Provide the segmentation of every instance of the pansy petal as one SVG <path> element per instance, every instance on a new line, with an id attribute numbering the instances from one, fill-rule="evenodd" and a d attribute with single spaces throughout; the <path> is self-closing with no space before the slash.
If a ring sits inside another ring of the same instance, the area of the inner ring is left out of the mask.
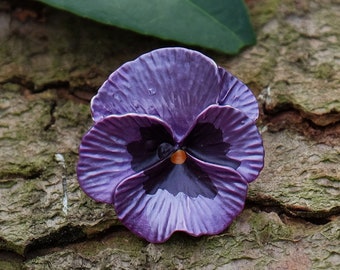
<path id="1" fill-rule="evenodd" d="M 216 196 L 217 191 L 208 174 L 201 169 L 193 159 L 187 159 L 183 164 L 174 164 L 168 159 L 145 171 L 143 175 L 149 176 L 149 180 L 145 181 L 143 184 L 146 193 L 151 194 L 155 194 L 160 189 L 166 190 L 175 196 L 181 192 L 190 197 L 197 197 L 200 195 L 204 197 L 211 198 Z"/>
<path id="2" fill-rule="evenodd" d="M 237 170 L 248 182 L 254 181 L 263 167 L 264 159 L 264 150 L 262 140 L 254 121 L 248 118 L 246 114 L 237 109 L 227 106 L 212 105 L 205 110 L 199 115 L 195 124 L 190 132 L 182 144 L 185 146 L 185 150 L 188 154 L 201 160 L 209 163 L 232 168 Z"/>
<path id="3" fill-rule="evenodd" d="M 240 110 L 246 114 L 250 118 L 255 121 L 258 117 L 259 113 L 258 104 L 256 98 L 249 88 L 241 81 L 230 73 L 223 69 L 219 68 L 221 79 L 221 91 L 218 103 L 220 105 L 229 105 Z"/>
<path id="4" fill-rule="evenodd" d="M 136 173 L 136 171 L 141 171 L 146 168 L 161 160 L 157 152 L 157 145 L 161 142 L 168 141 L 170 144 L 172 139 L 170 128 L 163 122 L 155 117 L 143 115 L 129 114 L 122 116 L 110 116 L 101 120 L 94 125 L 83 138 L 79 150 L 79 159 L 77 169 L 78 180 L 81 187 L 89 196 L 98 201 L 112 203 L 112 198 L 113 192 L 117 184 L 123 179 Z"/>
<path id="5" fill-rule="evenodd" d="M 212 104 L 217 104 L 220 91 L 220 77 L 218 68 L 214 62 L 209 58 L 198 52 L 182 48 L 162 48 L 143 55 L 135 60 L 122 65 L 119 69 L 112 73 L 107 81 L 100 88 L 97 95 L 93 98 L 91 103 L 92 113 L 94 121 L 98 121 L 102 118 L 112 114 L 139 113 L 157 116 L 161 118 L 171 126 L 176 136 L 179 137 L 185 133 L 197 116 L 203 109 Z"/>
<path id="6" fill-rule="evenodd" d="M 203 195 L 191 196 L 185 192 L 169 192 L 167 188 L 161 187 L 150 193 L 145 188 L 145 183 L 152 181 L 162 181 L 163 171 L 168 167 L 166 163 L 157 164 L 151 171 L 138 174 L 124 180 L 118 185 L 115 191 L 115 201 L 114 206 L 118 217 L 126 227 L 139 236 L 144 238 L 150 242 L 157 243 L 164 242 L 176 231 L 183 231 L 193 236 L 218 234 L 223 231 L 243 209 L 247 190 L 247 183 L 238 172 L 230 168 L 216 167 L 201 163 L 196 164 L 200 169 L 202 175 L 196 175 L 194 182 L 206 181 L 205 177 L 208 176 L 216 190 L 215 196 L 207 196 Z M 185 175 L 176 175 L 181 178 L 177 183 L 183 183 L 184 190 L 186 185 L 186 179 Z M 166 181 L 176 180 L 170 178 Z M 203 181 L 200 177 L 204 177 Z"/>

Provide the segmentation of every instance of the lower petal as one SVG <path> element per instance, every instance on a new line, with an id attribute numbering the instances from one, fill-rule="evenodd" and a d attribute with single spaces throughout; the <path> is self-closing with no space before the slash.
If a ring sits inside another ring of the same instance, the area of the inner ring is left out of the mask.
<path id="1" fill-rule="evenodd" d="M 143 183 L 144 188 L 147 194 L 155 194 L 160 189 L 166 190 L 174 196 L 181 192 L 192 198 L 197 197 L 200 195 L 208 198 L 214 198 L 217 192 L 216 188 L 213 184 L 207 172 L 203 171 L 193 160 L 189 158 L 182 164 L 178 165 L 172 163 L 169 159 L 144 172 L 144 175 L 148 177 L 148 180 Z"/>
<path id="2" fill-rule="evenodd" d="M 183 231 L 193 236 L 217 234 L 223 231 L 243 209 L 247 191 L 247 183 L 235 170 L 228 168 L 213 167 L 199 162 L 197 165 L 211 179 L 212 183 L 216 189 L 216 195 L 213 197 L 208 197 L 201 195 L 193 198 L 184 192 L 179 192 L 175 195 L 166 189 L 160 188 L 149 194 L 145 188 L 145 184 L 157 175 L 141 173 L 124 180 L 118 185 L 115 191 L 115 200 L 114 204 L 117 215 L 124 225 L 140 237 L 144 238 L 150 242 L 157 243 L 164 242 L 176 231 Z"/>

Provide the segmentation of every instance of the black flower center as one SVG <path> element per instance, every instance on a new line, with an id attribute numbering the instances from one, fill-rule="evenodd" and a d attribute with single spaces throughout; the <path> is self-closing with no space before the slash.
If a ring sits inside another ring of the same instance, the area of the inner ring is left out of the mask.
<path id="1" fill-rule="evenodd" d="M 184 141 L 181 147 L 175 144 L 172 137 L 162 125 L 152 125 L 148 127 L 141 127 L 140 132 L 141 140 L 128 143 L 127 148 L 132 157 L 131 166 L 133 170 L 137 172 L 144 171 L 145 175 L 149 176 L 144 185 L 145 192 L 149 194 L 155 194 L 158 189 L 164 189 L 174 195 L 182 192 L 191 197 L 196 197 L 200 195 L 211 198 L 215 196 L 217 192 L 208 174 L 203 171 L 193 160 L 187 158 L 187 153 L 203 161 L 214 164 L 230 167 L 234 169 L 240 167 L 240 162 L 234 159 L 228 158 L 227 154 L 231 145 L 223 141 L 223 135 L 221 130 L 217 128 L 211 123 L 198 123 L 189 135 Z M 160 161 L 164 161 L 156 166 L 152 166 Z"/>
<path id="2" fill-rule="evenodd" d="M 171 135 L 167 131 L 162 125 L 152 125 L 148 127 L 140 127 L 140 133 L 141 139 L 137 141 L 130 142 L 127 146 L 127 150 L 132 156 L 131 166 L 134 171 L 138 172 L 146 169 L 161 160 L 163 160 L 170 156 L 174 149 L 174 142 Z"/>
<path id="3" fill-rule="evenodd" d="M 161 143 L 157 148 L 157 154 L 160 160 L 162 160 L 170 156 L 171 154 L 174 150 L 174 146 L 172 144 L 168 143 Z"/>

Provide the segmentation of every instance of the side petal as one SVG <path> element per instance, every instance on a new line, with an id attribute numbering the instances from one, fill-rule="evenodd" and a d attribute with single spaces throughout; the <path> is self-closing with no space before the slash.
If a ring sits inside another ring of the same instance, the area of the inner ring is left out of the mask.
<path id="1" fill-rule="evenodd" d="M 219 105 L 229 105 L 240 110 L 246 114 L 250 118 L 255 121 L 258 117 L 259 113 L 258 104 L 256 98 L 249 88 L 241 81 L 230 73 L 223 69 L 224 68 L 219 68 L 219 72 L 221 77 L 221 83 L 220 87 L 221 91 L 220 96 L 218 102 Z"/>
<path id="2" fill-rule="evenodd" d="M 264 162 L 264 151 L 262 139 L 254 122 L 244 113 L 237 109 L 227 106 L 212 105 L 199 115 L 195 124 L 182 144 L 185 148 L 186 152 L 190 155 L 205 162 L 226 167 L 230 167 L 236 170 L 249 182 L 254 181 L 262 169 Z"/>
<path id="3" fill-rule="evenodd" d="M 217 104 L 218 98 L 220 91 L 220 76 L 216 64 L 209 58 L 198 52 L 182 48 L 162 48 L 143 55 L 136 59 L 123 65 L 109 76 L 108 80 L 100 87 L 97 95 L 93 98 L 91 103 L 92 113 L 94 121 L 99 121 L 100 119 L 112 114 L 139 113 L 153 115 L 159 117 L 169 124 L 173 128 L 175 136 L 179 137 L 185 133 L 197 116 L 203 109 L 212 104 Z"/>
<path id="4" fill-rule="evenodd" d="M 150 116 L 132 114 L 128 114 L 123 116 L 109 116 L 96 123 L 83 138 L 79 148 L 79 159 L 77 167 L 77 173 L 79 184 L 86 194 L 99 202 L 112 203 L 112 197 L 114 189 L 121 180 L 136 173 L 136 171 L 141 171 L 162 159 L 157 154 L 157 142 L 164 140 L 171 140 L 171 130 L 166 124 L 157 118 Z M 144 129 L 148 130 L 145 135 L 140 131 Z"/>
<path id="5" fill-rule="evenodd" d="M 114 206 L 118 217 L 124 225 L 140 237 L 144 238 L 150 242 L 157 243 L 164 242 L 176 231 L 183 231 L 194 236 L 218 234 L 226 228 L 243 209 L 247 191 L 247 183 L 243 180 L 242 176 L 232 169 L 210 166 L 203 163 L 197 163 L 204 175 L 208 175 L 217 191 L 214 197 L 200 195 L 196 197 L 192 197 L 181 191 L 175 195 L 171 193 L 166 189 L 161 188 L 157 189 L 155 193 L 150 194 L 145 191 L 145 182 L 152 181 L 158 178 L 160 173 L 164 168 L 160 166 L 147 174 L 141 173 L 124 180 L 118 185 L 115 191 L 115 201 Z M 200 181 L 199 178 L 194 181 Z"/>

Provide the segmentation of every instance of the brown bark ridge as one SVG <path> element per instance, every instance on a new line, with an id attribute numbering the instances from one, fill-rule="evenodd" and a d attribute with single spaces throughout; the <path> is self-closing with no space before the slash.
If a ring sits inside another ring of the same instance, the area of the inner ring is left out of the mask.
<path id="1" fill-rule="evenodd" d="M 254 89 L 260 103 L 261 113 L 258 125 L 263 136 L 266 153 L 265 167 L 257 181 L 250 184 L 246 208 L 230 227 L 220 235 L 195 238 L 177 232 L 164 244 L 150 244 L 136 237 L 119 223 L 111 206 L 94 202 L 82 192 L 76 180 L 75 167 L 80 139 L 92 123 L 89 110 L 89 101 L 107 76 L 121 64 L 155 48 L 178 45 L 99 24 L 41 5 L 36 2 L 0 1 L 0 246 L 0 269 L 313 269 L 340 269 L 340 64 L 340 7 L 338 1 L 248 0 L 248 4 L 259 42 L 234 58 L 208 51 L 203 51 Z"/>

